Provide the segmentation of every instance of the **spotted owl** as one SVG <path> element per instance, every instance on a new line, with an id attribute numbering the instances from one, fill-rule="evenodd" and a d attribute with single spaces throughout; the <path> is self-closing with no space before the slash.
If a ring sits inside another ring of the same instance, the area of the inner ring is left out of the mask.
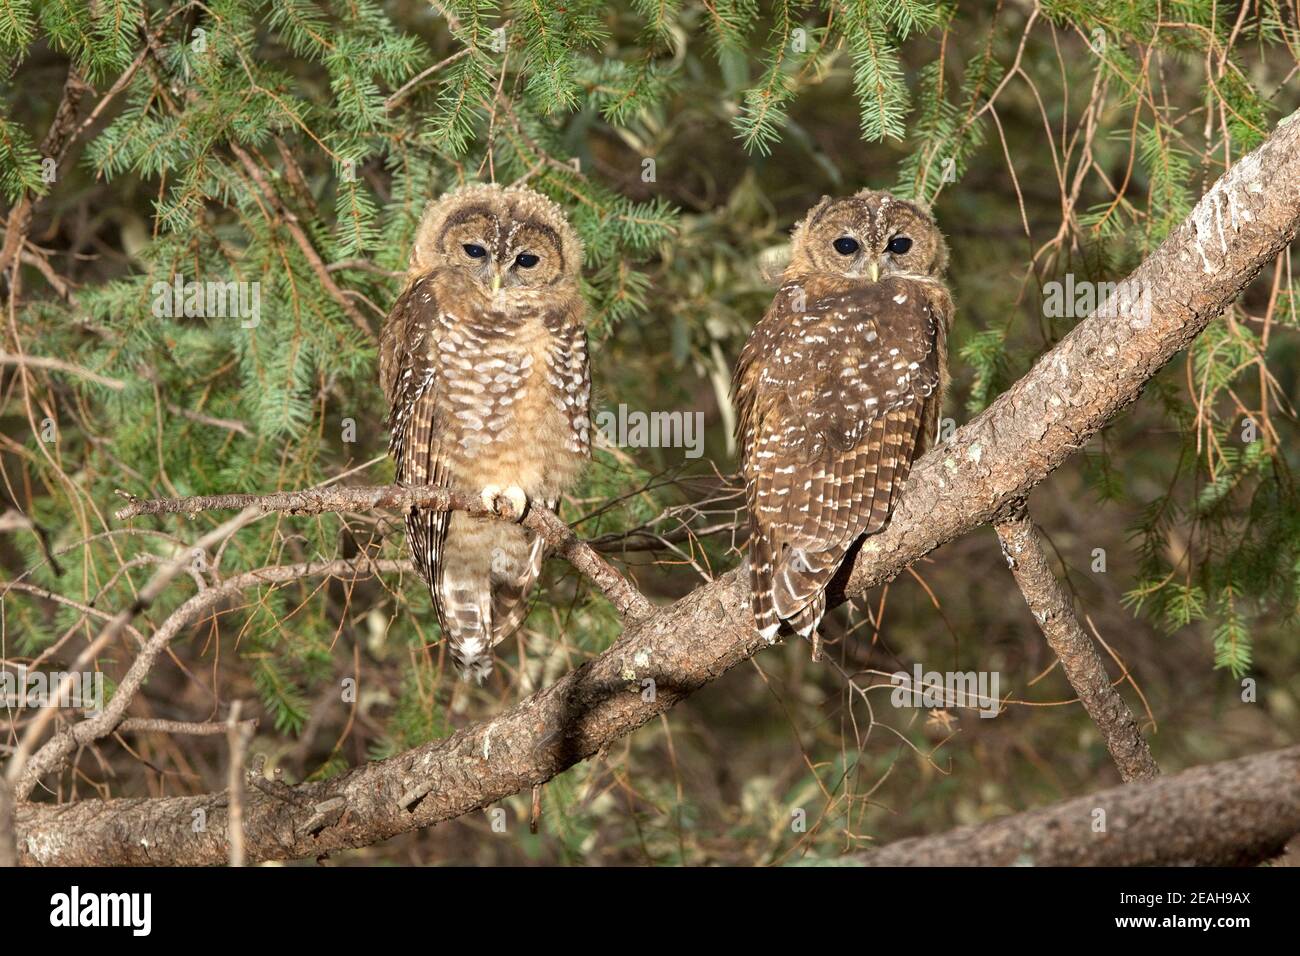
<path id="1" fill-rule="evenodd" d="M 562 493 L 573 485 L 590 456 L 589 377 L 583 299 L 578 287 L 583 247 L 558 206 L 529 188 L 471 185 L 450 192 L 428 207 L 417 230 L 406 286 L 385 322 L 380 345 L 381 383 L 390 405 L 390 450 L 399 484 L 430 485 L 477 493 L 486 507 L 497 508 L 502 496 L 520 517 L 531 500 L 554 510 Z M 430 589 L 438 621 L 461 673 L 481 682 L 492 670 L 492 649 L 520 626 L 543 561 L 544 541 L 515 522 L 413 508 L 405 519 L 413 561 Z"/>
<path id="2" fill-rule="evenodd" d="M 739 450 L 749 513 L 749 566 L 753 610 L 759 634 L 773 642 L 783 620 L 819 648 L 818 626 L 826 608 L 826 587 L 859 539 L 884 527 L 911 466 L 935 436 L 946 383 L 946 339 L 954 308 L 943 278 L 948 248 L 928 209 L 881 192 L 865 190 L 847 198 L 823 198 L 793 230 L 791 260 L 770 308 L 753 330 L 739 358 L 733 384 Z"/>

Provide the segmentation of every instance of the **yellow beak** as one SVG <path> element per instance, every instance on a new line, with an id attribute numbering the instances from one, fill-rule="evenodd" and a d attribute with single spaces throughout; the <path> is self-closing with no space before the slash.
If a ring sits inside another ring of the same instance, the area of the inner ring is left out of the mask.
<path id="1" fill-rule="evenodd" d="M 500 290 L 502 279 L 499 271 L 494 270 L 492 274 L 491 285 L 492 292 L 495 294 Z"/>
<path id="2" fill-rule="evenodd" d="M 879 261 L 873 260 L 869 266 L 869 274 L 872 282 L 877 282 L 879 279 L 880 270 Z"/>

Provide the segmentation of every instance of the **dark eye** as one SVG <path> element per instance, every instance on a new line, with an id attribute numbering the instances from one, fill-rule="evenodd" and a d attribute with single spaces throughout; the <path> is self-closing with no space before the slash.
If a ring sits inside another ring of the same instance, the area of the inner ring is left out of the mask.
<path id="1" fill-rule="evenodd" d="M 909 251 L 913 243 L 911 239 L 903 236 L 895 236 L 889 242 L 886 248 L 888 252 L 896 254 L 903 254 Z"/>
<path id="2" fill-rule="evenodd" d="M 860 247 L 859 243 L 855 240 L 849 237 L 842 237 L 837 239 L 833 242 L 833 246 L 838 253 L 845 256 L 854 254 Z"/>
<path id="3" fill-rule="evenodd" d="M 529 269 L 535 266 L 539 262 L 539 258 L 536 254 L 522 253 L 516 257 L 516 262 L 522 269 Z"/>
<path id="4" fill-rule="evenodd" d="M 485 257 L 487 253 L 485 248 L 476 244 L 465 244 L 463 248 L 466 254 L 471 258 L 478 259 Z"/>

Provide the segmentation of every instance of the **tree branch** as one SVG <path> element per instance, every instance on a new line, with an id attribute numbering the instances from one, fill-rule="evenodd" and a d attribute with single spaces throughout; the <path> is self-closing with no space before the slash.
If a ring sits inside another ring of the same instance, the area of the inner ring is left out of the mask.
<path id="1" fill-rule="evenodd" d="M 1300 223 L 1300 124 L 1293 115 L 1224 175 L 1198 203 L 1190 217 L 1127 279 L 1151 290 L 1150 315 L 1091 316 L 1083 321 L 985 412 L 916 464 L 888 527 L 865 541 L 844 584 L 830 597 L 837 602 L 891 578 L 942 544 L 993 519 L 1009 501 L 1024 496 L 1139 395 L 1147 381 L 1233 300 L 1256 274 L 1294 239 Z M 366 845 L 480 808 L 547 780 L 642 725 L 767 645 L 754 631 L 744 570 L 737 568 L 645 617 L 630 620 L 622 637 L 604 653 L 495 718 L 380 762 L 369 763 L 327 781 L 258 788 L 244 807 L 248 860 L 295 858 Z M 207 796 L 82 802 L 61 806 L 23 805 L 19 810 L 19 852 L 27 863 L 217 864 L 227 859 L 224 795 Z M 198 807 L 209 811 L 207 832 L 195 834 L 188 823 Z M 403 806 L 402 796 L 422 786 L 426 793 Z M 1258 813 L 1273 815 L 1271 799 Z"/>
<path id="2" fill-rule="evenodd" d="M 861 855 L 860 861 L 872 866 L 1088 866 L 1251 865 L 1278 855 L 1300 828 L 1300 746 L 1194 768 L 1178 774 L 1139 781 L 979 825 L 963 827 L 938 835 L 903 840 Z"/>
<path id="3" fill-rule="evenodd" d="M 197 736 L 215 736 L 228 734 L 230 730 L 230 721 L 188 722 L 150 718 L 128 718 L 120 723 L 114 731 L 118 733 L 154 733 Z M 246 718 L 238 723 L 250 731 L 255 730 L 258 723 L 257 718 Z"/>
<path id="4" fill-rule="evenodd" d="M 372 340 L 377 337 L 368 322 L 346 296 L 330 274 L 325 264 L 301 225 L 297 216 L 283 201 L 268 180 L 260 165 L 243 149 L 232 140 L 227 144 L 247 173 L 258 185 L 270 206 L 286 227 L 324 289 L 331 296 L 357 328 Z"/>
<path id="5" fill-rule="evenodd" d="M 438 511 L 457 510 L 475 516 L 516 520 L 506 499 L 501 498 L 495 511 L 484 507 L 477 495 L 436 487 L 406 487 L 395 485 L 364 487 L 326 487 L 262 495 L 232 494 L 170 499 L 141 500 L 120 491 L 131 503 L 114 514 L 117 519 L 124 520 L 143 515 L 174 514 L 195 514 L 205 511 L 256 508 L 264 512 L 277 511 L 295 514 L 315 514 L 350 511 L 368 511 L 383 508 L 404 512 L 416 506 Z M 552 554 L 562 558 L 595 584 L 625 619 L 643 617 L 652 609 L 649 601 L 624 577 L 550 510 L 531 501 L 520 524 L 544 538 Z"/>
<path id="6" fill-rule="evenodd" d="M 14 867 L 18 865 L 16 837 L 15 804 L 10 786 L 6 780 L 0 777 L 0 868 Z"/>
<path id="7" fill-rule="evenodd" d="M 242 823 L 242 807 L 244 792 L 244 760 L 252 728 L 239 720 L 243 701 L 236 701 L 232 704 L 227 724 L 227 739 L 229 755 L 227 797 L 229 820 L 229 866 L 238 868 L 245 865 L 244 833 Z"/>
<path id="8" fill-rule="evenodd" d="M 1159 776 L 1159 769 L 1131 711 L 1111 682 L 1096 648 L 1077 620 L 1070 597 L 1055 578 L 1035 526 L 1021 506 L 1013 509 L 1011 516 L 995 526 L 1004 553 L 1027 604 L 1052 649 L 1062 664 L 1066 676 L 1089 716 L 1100 731 L 1124 781 L 1151 779 Z"/>
<path id="9" fill-rule="evenodd" d="M 54 158 L 56 165 L 61 162 L 78 129 L 77 117 L 82 101 L 91 88 L 74 65 L 69 67 L 63 87 L 61 99 L 52 122 L 39 147 L 40 156 Z M 14 204 L 6 221 L 3 241 L 0 245 L 0 275 L 4 274 L 19 255 L 28 235 L 38 198 L 25 191 Z M 138 66 L 138 62 L 129 68 L 131 73 Z M 106 98 L 111 97 L 116 91 L 116 86 Z M 12 288 L 9 295 L 16 294 Z"/>
<path id="10" fill-rule="evenodd" d="M 199 592 L 180 605 L 149 638 L 117 687 L 111 699 L 102 712 L 55 734 L 26 759 L 33 745 L 34 724 L 24 736 L 6 769 L 6 779 L 19 798 L 26 798 L 43 775 L 61 768 L 70 755 L 80 747 L 111 734 L 123 722 L 127 709 L 142 687 L 154 664 L 181 629 L 199 619 L 229 597 L 249 588 L 287 582 L 314 575 L 344 577 L 396 571 L 404 565 L 399 562 L 363 559 L 352 561 L 342 560 L 263 568 L 230 577 L 218 585 Z M 184 561 L 178 559 L 157 574 L 143 591 L 137 603 L 146 606 L 165 571 L 171 572 Z M 90 647 L 102 646 L 115 634 L 114 625 L 126 618 L 130 611 L 125 611 L 115 617 Z M 41 716 L 58 713 L 53 707 L 41 710 Z M 206 536 L 205 540 L 220 532 L 220 528 Z"/>

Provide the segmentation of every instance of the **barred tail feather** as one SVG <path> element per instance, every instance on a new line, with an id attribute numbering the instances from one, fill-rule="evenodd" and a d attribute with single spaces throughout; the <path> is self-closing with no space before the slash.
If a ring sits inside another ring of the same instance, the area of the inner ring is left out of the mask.
<path id="1" fill-rule="evenodd" d="M 774 643 L 780 626 L 780 620 L 777 614 L 773 591 L 773 561 L 770 543 L 762 534 L 756 531 L 751 534 L 749 545 L 750 559 L 750 579 L 753 612 L 758 633 L 767 643 Z"/>
<path id="2" fill-rule="evenodd" d="M 530 609 L 530 594 L 541 572 L 545 551 L 545 542 L 540 536 L 530 535 L 522 573 L 506 576 L 492 575 L 492 631 L 494 644 L 500 643 L 514 633 L 526 617 Z"/>
<path id="3" fill-rule="evenodd" d="M 449 520 L 442 547 L 454 559 L 439 561 L 431 589 L 440 624 L 454 661 L 464 679 L 472 679 L 481 684 L 492 671 L 493 625 L 493 603 L 491 589 L 491 573 L 493 524 L 457 512 Z"/>
<path id="4" fill-rule="evenodd" d="M 448 515 L 444 513 L 412 508 L 406 517 L 407 538 L 413 562 L 418 573 L 430 588 L 440 627 L 446 628 L 435 587 L 439 575 L 443 546 L 445 541 Z"/>
<path id="5" fill-rule="evenodd" d="M 491 652 L 491 606 L 481 582 L 470 578 L 449 578 L 445 582 L 443 598 L 443 613 L 447 620 L 446 634 L 453 658 L 463 678 L 481 684 L 491 672 L 493 664 Z"/>
<path id="6" fill-rule="evenodd" d="M 776 569 L 775 577 L 774 600 L 778 615 L 784 620 L 792 620 L 811 603 L 816 601 L 834 576 L 843 557 L 842 549 L 813 552 L 788 552 Z"/>
<path id="7" fill-rule="evenodd" d="M 463 679 L 472 679 L 481 684 L 492 671 L 492 602 L 483 599 L 486 592 L 487 568 L 480 575 L 472 568 L 461 567 L 449 573 L 443 560 L 450 516 L 445 512 L 411 509 L 406 518 L 407 535 L 414 565 L 429 588 L 437 621 L 452 652 L 453 660 Z"/>
<path id="8" fill-rule="evenodd" d="M 788 619 L 788 623 L 800 636 L 813 642 L 815 660 L 820 658 L 820 642 L 817 632 L 821 620 L 824 615 L 826 607 L 826 597 L 824 591 L 819 591 L 812 600 L 796 613 Z"/>

